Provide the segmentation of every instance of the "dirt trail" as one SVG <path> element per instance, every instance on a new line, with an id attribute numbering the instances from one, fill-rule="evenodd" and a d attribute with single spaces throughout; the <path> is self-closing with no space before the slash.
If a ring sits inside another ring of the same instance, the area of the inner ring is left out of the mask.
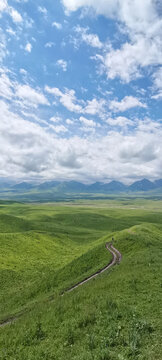
<path id="1" fill-rule="evenodd" d="M 112 255 L 112 259 L 110 263 L 100 270 L 99 270 L 92 275 L 79 282 L 63 292 L 61 295 L 62 296 L 66 295 L 65 294 L 70 292 L 82 285 L 86 283 L 92 279 L 96 277 L 115 265 L 120 263 L 121 259 L 122 261 L 122 256 L 120 252 L 110 243 L 106 243 L 106 248 Z M 20 313 L 8 319 L 1 323 L 0 324 L 0 328 L 5 326 L 14 322 L 24 314 L 26 313 L 24 312 L 25 313 Z"/>
<path id="2" fill-rule="evenodd" d="M 92 279 L 96 277 L 100 274 L 104 272 L 110 268 L 111 267 L 120 262 L 122 258 L 122 256 L 118 250 L 111 245 L 113 244 L 107 243 L 106 245 L 106 249 L 111 253 L 113 257 L 110 263 L 100 270 L 97 271 L 97 272 L 81 281 L 82 282 L 79 282 L 70 288 L 65 291 L 62 295 L 62 296 L 66 293 L 73 291 L 73 290 L 87 282 Z"/>
<path id="3" fill-rule="evenodd" d="M 122 254 L 112 245 L 111 244 L 111 249 L 115 251 L 117 255 L 118 259 L 117 258 L 118 262 L 119 263 L 120 263 L 122 259 Z"/>

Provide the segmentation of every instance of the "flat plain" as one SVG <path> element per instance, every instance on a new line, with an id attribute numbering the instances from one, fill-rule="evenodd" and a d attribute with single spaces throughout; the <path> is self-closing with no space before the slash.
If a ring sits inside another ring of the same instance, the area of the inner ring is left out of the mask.
<path id="1" fill-rule="evenodd" d="M 158 360 L 162 359 L 161 336 L 161 307 L 162 287 L 161 276 L 162 264 L 161 260 L 162 242 L 162 201 L 145 199 L 130 199 L 124 198 L 120 200 L 83 200 L 63 203 L 31 204 L 12 203 L 0 201 L 0 320 L 1 324 L 11 319 L 15 319 L 10 323 L 0 327 L 0 360 L 42 360 L 46 359 L 51 360 L 126 360 L 130 359 L 153 360 Z M 70 293 L 60 294 L 73 285 L 103 267 L 110 262 L 111 256 L 105 248 L 105 243 L 113 238 L 115 247 L 122 253 L 122 262 L 106 272 Z"/>

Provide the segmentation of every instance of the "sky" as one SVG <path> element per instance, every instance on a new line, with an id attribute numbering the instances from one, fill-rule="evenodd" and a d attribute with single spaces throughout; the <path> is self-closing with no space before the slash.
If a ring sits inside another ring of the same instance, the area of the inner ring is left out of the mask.
<path id="1" fill-rule="evenodd" d="M 108 182 L 114 179 L 128 183 L 144 178 L 154 180 L 162 177 L 162 9 L 162 4 L 159 0 L 38 0 L 0 0 L 0 177 L 43 181 L 47 179 L 70 180 L 92 183 L 97 181 Z"/>

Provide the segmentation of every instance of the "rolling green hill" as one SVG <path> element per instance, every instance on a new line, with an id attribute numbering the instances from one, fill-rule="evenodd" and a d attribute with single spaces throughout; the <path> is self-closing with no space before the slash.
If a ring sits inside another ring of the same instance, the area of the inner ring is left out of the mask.
<path id="1" fill-rule="evenodd" d="M 156 202 L 136 200 L 122 202 L 112 201 L 93 202 L 89 204 L 85 201 L 81 204 L 58 205 L 54 204 L 38 205 L 12 204 L 8 205 L 2 204 L 0 210 L 0 217 L 1 231 L 0 236 L 1 258 L 0 262 L 1 294 L 0 305 L 1 311 L 0 320 L 8 319 L 15 314 L 22 313 L 20 318 L 11 324 L 0 328 L 0 359 L 33 360 L 93 360 L 147 360 L 160 360 L 162 356 L 161 339 L 161 320 L 160 315 L 162 288 L 161 279 L 162 264 L 161 260 L 162 242 L 162 207 L 161 202 Z M 111 240 L 112 235 L 115 239 L 115 247 L 122 253 L 123 257 L 121 264 L 117 266 L 71 292 L 60 297 L 61 292 L 106 265 L 110 260 L 111 256 L 105 248 L 105 242 Z"/>

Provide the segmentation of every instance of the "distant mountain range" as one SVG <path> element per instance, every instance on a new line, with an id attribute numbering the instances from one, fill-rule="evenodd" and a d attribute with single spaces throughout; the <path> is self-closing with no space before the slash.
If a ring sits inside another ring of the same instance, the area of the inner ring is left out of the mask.
<path id="1" fill-rule="evenodd" d="M 40 194 L 38 193 L 48 192 L 56 194 L 104 194 L 127 193 L 143 192 L 154 191 L 158 191 L 162 193 L 162 179 L 157 180 L 152 182 L 147 179 L 143 179 L 135 182 L 128 186 L 118 181 L 112 181 L 108 183 L 103 183 L 97 182 L 93 184 L 88 185 L 75 181 L 47 181 L 40 184 L 36 184 L 27 182 L 23 182 L 14 184 L 8 182 L 0 181 L 0 194 L 7 193 L 13 194 L 28 193 L 33 193 Z"/>

